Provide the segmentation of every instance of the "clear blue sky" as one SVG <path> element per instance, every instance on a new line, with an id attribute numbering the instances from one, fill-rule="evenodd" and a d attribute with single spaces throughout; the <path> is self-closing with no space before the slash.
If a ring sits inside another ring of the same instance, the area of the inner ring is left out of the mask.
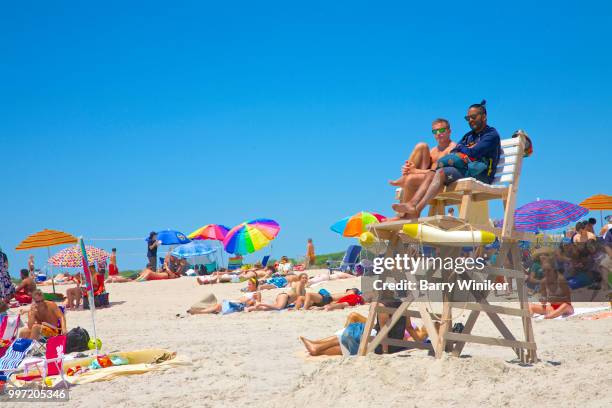
<path id="1" fill-rule="evenodd" d="M 207 223 L 235 224 L 251 218 L 270 217 L 283 226 L 272 252 L 275 256 L 304 254 L 306 237 L 313 237 L 318 253 L 344 249 L 349 242 L 328 230 L 333 221 L 363 209 L 389 214 L 394 192 L 386 180 L 396 177 L 412 146 L 419 141 L 431 142 L 430 121 L 439 116 L 450 119 L 456 140 L 469 129 L 462 118 L 469 104 L 488 99 L 489 123 L 507 138 L 515 128 L 525 128 L 533 138 L 536 153 L 525 162 L 518 205 L 540 198 L 577 201 L 596 193 L 611 193 L 610 154 L 612 103 L 610 36 L 612 9 L 609 2 L 506 2 L 502 9 L 489 2 L 435 2 L 430 5 L 401 2 L 166 2 L 53 2 L 6 2 L 0 15 L 0 124 L 2 183 L 0 245 L 10 257 L 12 274 L 25 265 L 27 254 L 13 249 L 26 235 L 44 228 L 56 228 L 87 237 L 143 237 L 152 229 L 173 228 L 188 232 Z M 138 268 L 145 264 L 145 243 L 139 242 L 91 242 L 106 248 L 118 246 L 120 268 Z M 46 251 L 34 251 L 39 266 Z"/>

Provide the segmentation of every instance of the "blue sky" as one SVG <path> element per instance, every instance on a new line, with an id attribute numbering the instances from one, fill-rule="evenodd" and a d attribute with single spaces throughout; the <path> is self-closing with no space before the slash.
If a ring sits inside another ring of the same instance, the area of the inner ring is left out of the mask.
<path id="1" fill-rule="evenodd" d="M 318 252 L 339 251 L 350 243 L 328 230 L 333 221 L 363 209 L 389 214 L 394 190 L 387 185 L 418 140 L 431 142 L 430 121 L 439 116 L 450 119 L 456 140 L 469 129 L 462 118 L 468 105 L 487 98 L 490 124 L 506 137 L 516 128 L 525 128 L 533 138 L 536 153 L 524 163 L 518 205 L 540 197 L 578 202 L 594 193 L 611 193 L 609 164 L 612 105 L 612 58 L 609 54 L 612 8 L 608 3 L 514 2 L 500 9 L 488 2 L 415 4 L 404 2 L 224 2 L 106 2 L 102 5 L 44 1 L 6 4 L 0 16 L 0 124 L 2 183 L 0 245 L 10 258 L 12 274 L 24 265 L 28 254 L 13 249 L 27 234 L 49 227 L 88 237 L 143 238 L 151 229 L 174 228 L 187 232 L 207 223 L 233 224 L 265 216 L 277 220 L 283 228 L 273 247 L 274 256 L 304 254 L 306 237 L 313 237 Z M 119 268 L 137 268 L 145 265 L 144 241 L 95 242 L 96 246 L 119 248 Z M 41 264 L 45 250 L 33 251 Z"/>

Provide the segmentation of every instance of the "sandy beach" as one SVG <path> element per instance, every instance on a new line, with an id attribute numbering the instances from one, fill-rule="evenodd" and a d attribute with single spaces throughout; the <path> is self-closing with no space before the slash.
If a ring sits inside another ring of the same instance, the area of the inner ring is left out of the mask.
<path id="1" fill-rule="evenodd" d="M 193 365 L 156 373 L 122 377 L 111 381 L 72 386 L 70 406 L 114 407 L 143 406 L 188 406 L 217 407 L 238 406 L 275 407 L 423 407 L 438 406 L 471 407 L 477 406 L 602 407 L 612 404 L 609 388 L 612 383 L 612 345 L 609 340 L 612 330 L 612 319 L 589 321 L 580 316 L 563 320 L 533 321 L 540 362 L 528 367 L 519 366 L 510 349 L 467 344 L 462 358 L 445 357 L 440 361 L 428 356 L 426 351 L 408 351 L 392 355 L 369 355 L 365 357 L 309 357 L 298 337 L 318 338 L 330 336 L 342 326 L 351 309 L 367 315 L 367 306 L 339 311 L 297 311 L 238 313 L 226 316 L 212 315 L 189 316 L 184 311 L 210 291 L 220 300 L 238 298 L 244 283 L 198 286 L 194 278 L 184 277 L 176 280 L 138 283 L 109 284 L 112 306 L 96 312 L 97 329 L 105 352 L 157 348 L 169 349 L 190 360 Z M 67 318 L 69 328 L 81 326 L 91 332 L 90 311 L 68 311 Z M 359 285 L 359 278 L 324 283 L 320 286 L 334 292 Z M 493 334 L 495 329 L 488 319 L 479 319 L 474 332 Z M 520 318 L 503 317 L 512 330 L 520 329 Z M 263 291 L 264 301 L 272 301 L 279 290 Z"/>

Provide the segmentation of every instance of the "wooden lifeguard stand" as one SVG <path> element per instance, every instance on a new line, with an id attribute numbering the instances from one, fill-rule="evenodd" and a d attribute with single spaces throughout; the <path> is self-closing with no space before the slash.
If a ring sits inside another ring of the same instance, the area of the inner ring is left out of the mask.
<path id="1" fill-rule="evenodd" d="M 462 179 L 450 185 L 431 202 L 429 216 L 415 220 L 405 220 L 381 223 L 371 226 L 371 230 L 377 238 L 389 242 L 385 256 L 392 257 L 411 253 L 410 244 L 418 243 L 402 232 L 403 224 L 416 223 L 432 226 L 447 231 L 463 231 L 484 230 L 495 234 L 500 241 L 500 251 L 495 265 L 486 268 L 487 278 L 492 279 L 496 276 L 515 279 L 517 284 L 519 308 L 489 304 L 486 292 L 472 291 L 475 302 L 453 302 L 453 293 L 443 292 L 441 317 L 437 315 L 422 301 L 415 302 L 419 294 L 411 290 L 398 307 L 383 306 L 380 292 L 375 291 L 358 354 L 364 355 L 375 350 L 378 345 L 387 345 L 413 348 L 430 349 L 438 359 L 447 351 L 458 357 L 467 342 L 512 348 L 523 363 L 536 362 L 536 347 L 524 283 L 524 274 L 518 249 L 518 240 L 531 240 L 534 235 L 514 231 L 514 213 L 525 144 L 525 136 L 520 133 L 515 137 L 501 141 L 503 153 L 498 166 L 494 183 L 490 186 L 471 178 Z M 389 331 L 404 316 L 422 319 L 432 344 L 388 338 Z M 501 338 L 473 335 L 472 331 L 478 318 L 482 313 L 486 314 L 501 334 Z M 496 228 L 489 222 L 488 201 L 494 199 L 502 199 L 505 215 L 502 229 Z M 523 340 L 519 340 L 500 318 L 501 314 L 519 316 L 522 320 Z M 468 310 L 469 314 L 461 333 L 451 332 L 453 309 Z M 391 269 L 379 277 L 385 281 L 394 280 L 415 280 L 418 275 Z M 458 277 L 447 271 L 422 271 L 429 280 L 447 282 Z M 378 313 L 388 313 L 390 317 L 374 338 L 370 335 Z M 444 215 L 446 205 L 459 204 L 459 218 Z M 460 248 L 446 248 L 443 256 L 460 256 Z M 414 303 L 418 310 L 408 309 Z M 435 326 L 435 320 L 439 320 L 439 325 Z"/>

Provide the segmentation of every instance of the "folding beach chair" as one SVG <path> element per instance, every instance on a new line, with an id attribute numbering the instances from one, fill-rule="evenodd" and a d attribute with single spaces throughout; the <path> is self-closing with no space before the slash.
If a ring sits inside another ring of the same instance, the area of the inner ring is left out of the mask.
<path id="1" fill-rule="evenodd" d="M 23 375 L 18 375 L 15 377 L 19 380 L 27 382 L 40 380 L 44 383 L 47 377 L 55 376 L 59 375 L 61 378 L 61 382 L 66 388 L 69 385 L 64 376 L 63 364 L 63 360 L 66 348 L 67 337 L 64 335 L 59 336 L 55 336 L 48 339 L 44 359 L 39 358 L 26 362 Z M 30 370 L 34 367 L 38 370 L 36 373 L 30 374 Z"/>
<path id="2" fill-rule="evenodd" d="M 263 268 L 264 266 L 264 269 L 267 265 L 270 258 L 270 255 L 267 255 L 263 257 L 261 263 Z"/>
<path id="3" fill-rule="evenodd" d="M 344 256 L 342 261 L 336 261 L 330 260 L 326 261 L 330 274 L 334 271 L 343 271 L 341 272 L 353 271 L 359 260 L 362 247 L 359 245 L 350 245 L 347 249 Z"/>
<path id="4" fill-rule="evenodd" d="M 20 315 L 7 315 L 2 317 L 2 319 L 0 322 L 0 358 L 4 355 L 8 349 L 11 343 L 17 338 L 18 330 L 21 324 L 21 320 Z"/>
<path id="5" fill-rule="evenodd" d="M 32 347 L 33 343 L 32 339 L 21 338 L 17 338 L 10 346 L 2 358 L 0 358 L 0 388 L 3 392 L 7 382 L 15 386 L 15 384 L 11 382 L 10 377 L 15 371 L 19 371 L 18 367 L 22 362 Z"/>
<path id="6" fill-rule="evenodd" d="M 227 269 L 231 271 L 231 270 L 235 270 L 240 268 L 243 264 L 243 260 L 242 256 L 237 256 L 233 257 L 230 257 L 228 261 L 228 265 Z"/>

